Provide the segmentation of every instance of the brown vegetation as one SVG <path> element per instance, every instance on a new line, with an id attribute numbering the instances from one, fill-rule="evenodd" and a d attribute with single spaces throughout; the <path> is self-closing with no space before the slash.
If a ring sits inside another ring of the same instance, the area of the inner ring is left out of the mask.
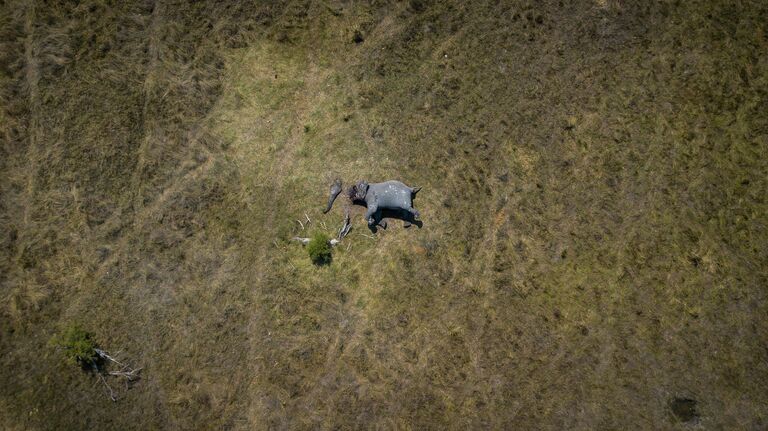
<path id="1" fill-rule="evenodd" d="M 0 10 L 0 427 L 10 429 L 453 429 L 681 429 L 695 422 L 707 428 L 764 429 L 768 424 L 767 218 L 768 138 L 768 9 L 762 1 L 383 2 L 109 2 L 89 0 L 80 2 L 10 1 Z M 289 242 L 303 213 L 330 234 L 342 221 L 340 209 L 321 215 L 331 177 L 377 181 L 393 178 L 424 187 L 416 201 L 425 223 L 422 229 L 391 228 L 369 237 L 360 213 L 328 266 L 314 267 L 303 248 Z M 86 323 L 104 345 L 132 346 L 121 354 L 144 367 L 141 381 L 114 403 L 96 393 L 91 381 L 63 365 L 46 341 L 77 320 Z"/>

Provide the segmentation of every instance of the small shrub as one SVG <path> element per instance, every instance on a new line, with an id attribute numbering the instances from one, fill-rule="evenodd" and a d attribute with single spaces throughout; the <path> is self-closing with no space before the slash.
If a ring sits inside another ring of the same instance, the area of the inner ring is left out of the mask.
<path id="1" fill-rule="evenodd" d="M 90 367 L 97 363 L 98 357 L 96 350 L 97 346 L 92 334 L 84 330 L 79 325 L 72 325 L 65 330 L 60 336 L 56 337 L 52 340 L 53 344 L 63 348 L 65 357 L 68 362 L 74 365 L 79 365 L 85 368 Z"/>
<path id="2" fill-rule="evenodd" d="M 353 37 L 353 41 L 355 44 L 359 44 L 363 42 L 364 41 L 364 37 L 361 31 L 359 30 L 355 30 L 354 33 Z"/>
<path id="3" fill-rule="evenodd" d="M 332 249 L 328 235 L 322 232 L 317 232 L 312 237 L 307 247 L 308 254 L 313 263 L 318 266 L 331 264 L 332 258 Z"/>

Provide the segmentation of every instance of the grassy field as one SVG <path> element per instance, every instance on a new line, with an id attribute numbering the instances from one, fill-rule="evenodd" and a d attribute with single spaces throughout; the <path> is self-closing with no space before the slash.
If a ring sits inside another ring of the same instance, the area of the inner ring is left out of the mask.
<path id="1" fill-rule="evenodd" d="M 141 2 L 9 0 L 0 11 L 0 429 L 764 429 L 768 427 L 768 22 L 768 5 L 762 1 L 434 1 Z M 396 179 L 423 187 L 415 202 L 425 226 L 403 229 L 399 221 L 372 236 L 357 207 L 350 235 L 335 249 L 332 265 L 316 267 L 292 237 L 321 231 L 333 235 L 343 220 L 341 205 L 322 215 L 330 181 L 337 176 L 351 181 Z M 94 376 L 69 366 L 48 340 L 74 323 L 89 329 L 103 347 L 142 369 L 143 379 L 111 402 Z"/>

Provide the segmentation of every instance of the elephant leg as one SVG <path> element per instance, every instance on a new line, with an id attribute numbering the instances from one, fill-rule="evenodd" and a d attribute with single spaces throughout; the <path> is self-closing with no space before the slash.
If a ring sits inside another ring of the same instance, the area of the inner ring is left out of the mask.
<path id="1" fill-rule="evenodd" d="M 410 227 L 412 223 L 413 217 L 410 212 L 402 208 L 399 212 L 399 217 L 403 222 L 404 229 Z"/>
<path id="2" fill-rule="evenodd" d="M 366 215 L 365 213 L 365 218 L 367 221 L 369 225 L 375 225 L 376 221 L 373 216 L 378 211 L 378 207 L 377 202 L 372 202 L 367 208 Z"/>
<path id="3" fill-rule="evenodd" d="M 405 210 L 408 212 L 415 218 L 419 218 L 420 217 L 420 213 L 414 208 L 412 207 L 410 207 Z"/>
<path id="4" fill-rule="evenodd" d="M 384 218 L 384 214 L 382 210 L 378 209 L 373 215 L 374 222 L 380 227 L 383 229 L 387 229 L 387 222 Z"/>

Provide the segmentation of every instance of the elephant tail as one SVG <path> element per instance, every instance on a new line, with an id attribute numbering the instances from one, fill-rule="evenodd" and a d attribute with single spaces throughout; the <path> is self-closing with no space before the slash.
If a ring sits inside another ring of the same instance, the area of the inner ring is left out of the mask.
<path id="1" fill-rule="evenodd" d="M 423 188 L 421 187 L 415 187 L 411 189 L 412 196 L 414 196 Z"/>

